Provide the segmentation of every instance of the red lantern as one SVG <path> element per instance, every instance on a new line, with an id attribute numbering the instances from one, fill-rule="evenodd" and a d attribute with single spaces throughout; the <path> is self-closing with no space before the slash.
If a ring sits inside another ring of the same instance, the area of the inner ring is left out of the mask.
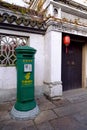
<path id="1" fill-rule="evenodd" d="M 68 53 L 68 48 L 67 47 L 69 46 L 70 42 L 70 37 L 68 35 L 64 37 L 63 40 L 64 45 L 65 43 L 66 49 L 66 53 Z"/>

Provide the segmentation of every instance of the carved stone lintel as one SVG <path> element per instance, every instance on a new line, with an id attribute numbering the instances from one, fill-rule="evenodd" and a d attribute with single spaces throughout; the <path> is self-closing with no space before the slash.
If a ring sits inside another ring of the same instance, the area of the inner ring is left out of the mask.
<path id="1" fill-rule="evenodd" d="M 85 26 L 76 25 L 71 23 L 66 23 L 68 22 L 64 23 L 63 23 L 59 21 L 55 21 L 52 19 L 50 19 L 47 24 L 48 30 L 47 28 L 47 32 L 54 31 L 63 32 L 77 35 L 86 36 L 87 36 L 87 27 Z"/>

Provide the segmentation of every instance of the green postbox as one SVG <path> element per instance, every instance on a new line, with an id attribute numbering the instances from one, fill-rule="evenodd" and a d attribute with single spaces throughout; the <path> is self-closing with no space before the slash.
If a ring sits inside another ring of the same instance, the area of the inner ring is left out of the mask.
<path id="1" fill-rule="evenodd" d="M 17 60 L 16 64 L 17 70 L 17 100 L 15 106 L 14 106 L 16 110 L 22 111 L 26 111 L 31 110 L 35 107 L 36 107 L 36 103 L 34 97 L 34 55 L 36 51 L 35 49 L 28 46 L 20 46 L 16 48 L 16 52 Z"/>

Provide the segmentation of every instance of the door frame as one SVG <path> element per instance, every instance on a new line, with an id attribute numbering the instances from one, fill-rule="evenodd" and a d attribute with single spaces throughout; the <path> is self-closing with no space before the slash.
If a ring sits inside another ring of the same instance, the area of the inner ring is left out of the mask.
<path id="1" fill-rule="evenodd" d="M 87 88 L 87 38 L 83 37 L 84 36 L 79 36 L 72 34 L 63 33 L 62 36 L 62 46 L 63 44 L 63 38 L 65 35 L 69 35 L 71 39 L 71 40 L 75 41 L 82 42 L 83 46 L 82 44 L 82 87 L 80 88 Z M 77 38 L 78 36 L 78 40 Z M 60 72 L 62 73 L 62 71 Z M 60 75 L 62 76 L 62 74 Z M 62 77 L 60 78 L 62 79 Z M 76 37 L 76 38 L 75 39 L 75 37 Z M 63 50 L 62 51 L 63 53 Z M 63 59 L 62 60 L 63 62 Z M 62 65 L 63 67 L 63 64 Z"/>

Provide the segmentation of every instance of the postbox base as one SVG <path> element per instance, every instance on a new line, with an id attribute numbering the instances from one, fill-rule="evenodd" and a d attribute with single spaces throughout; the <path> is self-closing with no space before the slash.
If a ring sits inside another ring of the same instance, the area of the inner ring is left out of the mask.
<path id="1" fill-rule="evenodd" d="M 23 120 L 34 119 L 39 113 L 40 112 L 38 106 L 36 104 L 36 107 L 31 110 L 27 111 L 22 111 L 16 110 L 14 106 L 13 107 L 11 111 L 11 117 L 14 119 Z"/>
<path id="2" fill-rule="evenodd" d="M 16 110 L 21 111 L 27 111 L 31 110 L 36 107 L 36 102 L 37 101 L 33 100 L 31 101 L 27 102 L 29 101 L 25 102 L 19 102 L 17 101 L 14 106 Z"/>

